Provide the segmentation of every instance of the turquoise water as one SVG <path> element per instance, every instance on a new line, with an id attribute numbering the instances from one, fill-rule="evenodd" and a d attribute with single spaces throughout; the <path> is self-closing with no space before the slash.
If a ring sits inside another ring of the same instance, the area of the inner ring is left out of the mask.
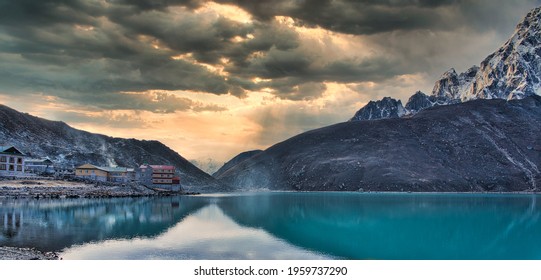
<path id="1" fill-rule="evenodd" d="M 482 194 L 373 194 L 351 193 L 250 193 L 244 194 L 191 196 L 159 198 L 138 198 L 39 200 L 0 199 L 0 246 L 34 247 L 47 251 L 61 251 L 63 259 L 399 259 L 541 259 L 541 196 L 530 195 Z"/>

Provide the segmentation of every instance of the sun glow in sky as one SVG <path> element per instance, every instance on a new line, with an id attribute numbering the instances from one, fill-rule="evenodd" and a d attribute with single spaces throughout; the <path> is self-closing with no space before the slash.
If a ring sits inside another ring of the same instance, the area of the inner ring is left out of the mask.
<path id="1" fill-rule="evenodd" d="M 429 94 L 436 79 L 451 66 L 460 72 L 478 63 L 510 37 L 514 26 L 528 10 L 541 4 L 539 0 L 505 1 L 389 1 L 378 3 L 371 1 L 220 1 L 190 0 L 168 1 L 84 0 L 0 1 L 0 103 L 44 118 L 63 121 L 76 128 L 118 137 L 160 140 L 188 159 L 225 161 L 246 150 L 263 149 L 304 131 L 348 120 L 361 107 L 369 101 L 389 96 L 399 99 L 404 103 L 417 89 Z"/>

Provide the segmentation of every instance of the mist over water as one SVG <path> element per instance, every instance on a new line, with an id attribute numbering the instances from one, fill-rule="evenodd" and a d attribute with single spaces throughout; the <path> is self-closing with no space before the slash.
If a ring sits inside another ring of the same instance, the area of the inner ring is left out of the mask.
<path id="1" fill-rule="evenodd" d="M 61 256 L 66 259 L 323 259 L 329 258 L 346 259 L 541 259 L 541 228 L 539 196 L 532 195 L 438 194 L 373 194 L 351 193 L 283 193 L 262 192 L 256 193 L 155 198 L 90 199 L 56 200 L 0 200 L 0 246 L 34 247 L 46 251 L 62 251 Z"/>

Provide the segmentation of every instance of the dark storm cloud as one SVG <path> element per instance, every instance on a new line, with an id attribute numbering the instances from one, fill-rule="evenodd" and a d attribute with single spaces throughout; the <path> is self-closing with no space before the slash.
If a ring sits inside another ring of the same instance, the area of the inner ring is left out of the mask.
<path id="1" fill-rule="evenodd" d="M 441 1 L 415 0 L 360 1 L 346 0 L 280 0 L 276 1 L 218 0 L 214 2 L 238 6 L 252 15 L 253 21 L 245 23 L 235 21 L 211 12 L 194 11 L 206 5 L 204 0 L 33 0 L 0 0 L 0 90 L 14 92 L 42 92 L 68 100 L 107 109 L 130 109 L 166 112 L 186 110 L 222 109 L 205 105 L 197 106 L 177 97 L 160 101 L 135 98 L 122 92 L 141 92 L 149 90 L 188 90 L 245 97 L 248 91 L 270 88 L 282 99 L 305 100 L 319 97 L 325 89 L 323 82 L 349 83 L 366 81 L 381 82 L 399 75 L 439 69 L 431 64 L 441 56 L 438 52 L 443 40 L 424 41 L 418 48 L 413 41 L 420 37 L 409 34 L 419 31 L 469 32 L 473 36 L 492 30 L 510 32 L 517 21 L 528 9 L 540 4 L 540 0 L 506 1 L 471 0 Z M 303 35 L 286 24 L 279 23 L 274 16 L 290 16 L 297 26 L 319 27 L 336 32 L 359 35 L 381 53 L 360 59 L 327 60 L 327 52 L 309 51 L 312 46 L 303 45 Z M 445 41 L 445 46 L 460 48 L 459 42 Z M 229 76 L 213 71 L 222 66 Z M 256 78 L 271 79 L 258 83 L 252 82 Z"/>
<path id="2" fill-rule="evenodd" d="M 493 24 L 500 26 L 508 24 L 514 25 L 516 18 L 508 11 L 526 6 L 531 7 L 541 4 L 538 0 L 513 1 L 497 0 L 389 0 L 385 1 L 373 0 L 282 0 L 262 0 L 258 1 L 244 0 L 221 0 L 220 3 L 230 3 L 241 7 L 251 13 L 254 17 L 263 21 L 271 20 L 275 16 L 288 16 L 294 18 L 299 25 L 312 26 L 319 26 L 325 29 L 348 34 L 375 34 L 383 32 L 402 30 L 428 29 L 435 30 L 451 30 L 467 25 L 484 29 L 494 28 Z"/>
<path id="3" fill-rule="evenodd" d="M 209 52 L 224 50 L 232 45 L 231 39 L 237 36 L 245 38 L 248 33 L 252 31 L 251 26 L 235 22 L 221 17 L 215 18 L 198 15 L 186 10 L 184 10 L 178 14 L 173 14 L 160 11 L 147 11 L 137 14 L 120 14 L 110 18 L 112 21 L 125 28 L 126 33 L 134 36 L 139 35 L 147 35 L 157 39 L 172 50 L 181 53 L 195 52 L 203 56 Z"/>
<path id="4" fill-rule="evenodd" d="M 118 4 L 132 6 L 136 7 L 140 10 L 162 10 L 167 8 L 171 6 L 183 6 L 192 8 L 196 8 L 200 6 L 204 1 L 196 0 L 107 0 L 107 2 L 114 4 Z"/>
<path id="5" fill-rule="evenodd" d="M 221 94 L 238 92 L 238 84 L 230 85 L 224 77 L 190 61 L 170 58 L 175 55 L 198 51 L 202 53 L 219 50 L 225 46 L 221 43 L 242 32 L 242 28 L 223 18 L 198 18 L 187 11 L 179 20 L 171 20 L 168 13 L 152 11 L 141 13 L 139 17 L 131 16 L 132 8 L 107 6 L 100 2 L 90 1 L 24 1 L 1 2 L 0 53 L 3 57 L 0 72 L 1 90 L 15 94 L 21 92 L 43 92 L 76 102 L 97 106 L 106 109 L 131 109 L 167 112 L 186 109 L 186 103 L 173 100 L 148 103 L 148 100 L 130 100 L 120 92 L 155 90 L 190 90 Z M 202 106 L 197 106 L 197 111 L 207 110 Z M 158 50 L 152 45 L 161 45 Z"/>

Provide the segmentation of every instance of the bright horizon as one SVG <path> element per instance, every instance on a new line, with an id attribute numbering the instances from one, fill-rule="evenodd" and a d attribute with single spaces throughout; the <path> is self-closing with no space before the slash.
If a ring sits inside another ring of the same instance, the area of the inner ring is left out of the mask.
<path id="1" fill-rule="evenodd" d="M 305 131 L 348 120 L 360 108 L 370 101 L 389 96 L 405 102 L 417 89 L 429 94 L 437 78 L 451 67 L 460 72 L 478 64 L 511 36 L 515 26 L 532 8 L 541 5 L 540 0 L 504 1 L 394 1 L 376 4 L 372 1 L 305 2 L 289 0 L 248 2 L 242 1 L 170 1 L 178 4 L 160 4 L 150 1 L 93 0 L 51 1 L 12 1 L 0 4 L 0 102 L 17 110 L 47 119 L 63 121 L 76 128 L 109 136 L 160 141 L 190 160 L 225 162 L 243 151 L 263 149 Z"/>

